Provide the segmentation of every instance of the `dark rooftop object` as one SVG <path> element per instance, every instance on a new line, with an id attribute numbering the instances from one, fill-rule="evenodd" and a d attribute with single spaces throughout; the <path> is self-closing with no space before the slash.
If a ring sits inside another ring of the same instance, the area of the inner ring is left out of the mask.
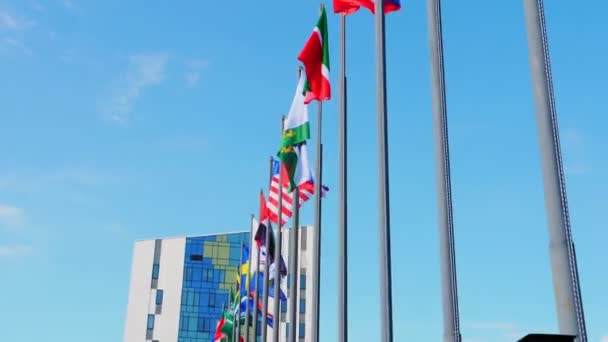
<path id="1" fill-rule="evenodd" d="M 575 336 L 567 335 L 562 335 L 542 334 L 529 334 L 517 342 L 574 342 Z"/>

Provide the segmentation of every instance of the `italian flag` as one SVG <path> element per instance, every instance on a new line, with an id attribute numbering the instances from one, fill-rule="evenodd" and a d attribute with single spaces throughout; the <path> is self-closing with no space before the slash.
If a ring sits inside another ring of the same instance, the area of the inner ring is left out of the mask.
<path id="1" fill-rule="evenodd" d="M 308 105 L 312 100 L 323 101 L 331 99 L 331 88 L 329 76 L 330 67 L 329 58 L 328 32 L 327 25 L 327 17 L 325 7 L 322 6 L 320 17 L 311 35 L 297 58 L 304 64 L 307 78 L 307 82 L 304 89 L 306 97 L 304 103 Z"/>

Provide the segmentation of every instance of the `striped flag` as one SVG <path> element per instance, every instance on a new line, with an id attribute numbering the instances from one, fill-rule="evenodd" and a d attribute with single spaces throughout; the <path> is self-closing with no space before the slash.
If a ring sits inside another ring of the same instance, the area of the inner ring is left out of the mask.
<path id="1" fill-rule="evenodd" d="M 278 221 L 278 210 L 279 188 L 279 176 L 280 162 L 274 159 L 272 170 L 272 176 L 267 207 L 269 212 L 269 217 L 272 222 L 277 223 Z M 289 180 L 284 166 L 282 169 L 283 190 L 282 195 L 282 219 L 281 225 L 283 225 L 292 217 L 293 211 L 293 194 L 289 192 Z M 314 196 L 314 181 L 311 174 L 308 180 L 302 183 L 298 186 L 299 192 L 299 208 L 307 201 Z M 329 188 L 325 186 L 322 186 L 322 196 L 324 197 Z"/>

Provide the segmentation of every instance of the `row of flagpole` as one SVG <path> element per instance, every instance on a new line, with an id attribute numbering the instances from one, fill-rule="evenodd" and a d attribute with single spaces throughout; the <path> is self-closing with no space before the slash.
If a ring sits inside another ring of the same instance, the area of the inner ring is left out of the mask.
<path id="1" fill-rule="evenodd" d="M 544 179 L 545 197 L 551 244 L 551 257 L 557 309 L 560 332 L 577 336 L 579 342 L 587 342 L 586 331 L 575 252 L 570 228 L 551 75 L 544 15 L 543 0 L 524 0 L 529 49 Z M 448 342 L 461 342 L 459 318 L 449 151 L 440 0 L 427 0 L 433 107 L 433 125 L 436 165 L 436 176 L 443 318 L 443 341 Z M 375 20 L 376 81 L 378 158 L 378 225 L 380 261 L 380 292 L 381 342 L 393 342 L 393 328 L 389 185 L 386 78 L 385 12 L 400 9 L 399 0 L 375 1 L 374 7 L 365 6 L 374 12 Z M 338 233 L 338 342 L 348 342 L 348 300 L 347 135 L 346 20 L 346 16 L 360 7 L 346 7 L 340 13 L 340 55 L 338 135 L 339 154 Z M 319 342 L 321 232 L 322 154 L 322 100 L 317 98 L 317 135 L 316 146 L 314 227 L 315 231 L 312 249 L 313 257 L 312 273 L 315 280 L 311 305 L 312 316 L 310 341 Z M 299 200 L 297 186 L 293 193 L 292 208 L 294 212 L 293 228 L 289 240 L 289 254 L 291 279 L 289 293 L 288 320 L 291 324 L 287 341 L 296 342 L 298 283 Z M 278 195 L 277 228 L 275 247 L 273 326 L 272 342 L 278 342 L 280 329 L 280 297 L 283 208 L 283 165 L 280 159 Z M 272 230 L 269 224 L 265 233 L 266 263 L 262 294 L 262 341 L 267 341 L 268 329 L 267 325 L 270 272 L 270 241 Z M 253 337 L 257 336 L 258 282 L 256 277 L 253 312 Z M 245 336 L 249 340 L 249 301 L 247 299 Z M 338 12 L 336 3 L 355 3 L 359 2 L 334 0 L 334 11 Z M 260 249 L 258 249 L 256 271 L 260 270 Z M 247 279 L 251 279 L 252 270 L 249 266 Z M 322 17 L 325 9 L 321 6 Z"/>

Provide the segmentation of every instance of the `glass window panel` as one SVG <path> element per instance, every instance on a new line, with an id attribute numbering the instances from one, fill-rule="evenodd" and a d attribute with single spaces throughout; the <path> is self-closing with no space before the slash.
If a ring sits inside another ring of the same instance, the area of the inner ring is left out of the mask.
<path id="1" fill-rule="evenodd" d="M 299 313 L 304 314 L 306 311 L 306 301 L 304 299 L 300 299 L 299 304 Z"/>
<path id="2" fill-rule="evenodd" d="M 154 320 L 155 316 L 152 314 L 148 314 L 147 325 L 147 329 L 153 329 L 154 327 Z"/>
<path id="3" fill-rule="evenodd" d="M 192 316 L 188 319 L 190 320 L 189 325 L 189 331 L 196 331 L 197 329 L 197 318 L 193 316 Z"/>
<path id="4" fill-rule="evenodd" d="M 162 305 L 163 299 L 163 297 L 164 291 L 159 289 L 156 293 L 156 305 Z"/>
<path id="5" fill-rule="evenodd" d="M 300 289 L 306 289 L 306 276 L 305 274 L 301 274 L 300 277 L 300 282 L 299 280 L 300 285 Z"/>
<path id="6" fill-rule="evenodd" d="M 299 326 L 299 338 L 305 338 L 305 325 L 304 323 L 300 323 Z"/>
<path id="7" fill-rule="evenodd" d="M 159 277 L 159 264 L 153 264 L 152 279 L 158 279 Z"/>

